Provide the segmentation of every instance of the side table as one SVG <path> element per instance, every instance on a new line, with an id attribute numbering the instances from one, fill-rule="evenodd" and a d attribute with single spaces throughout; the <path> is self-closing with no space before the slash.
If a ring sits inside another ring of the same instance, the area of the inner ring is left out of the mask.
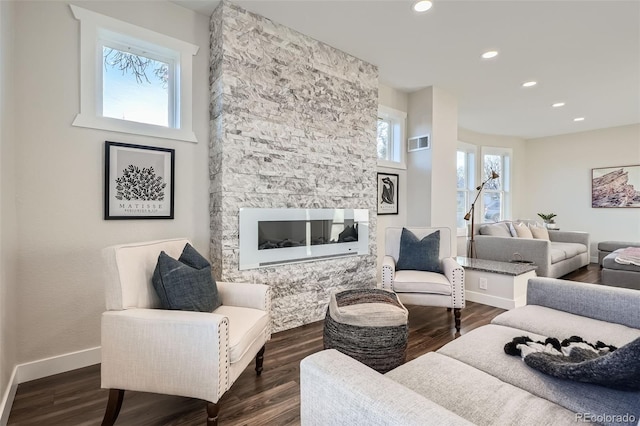
<path id="1" fill-rule="evenodd" d="M 528 263 L 513 263 L 463 257 L 459 256 L 455 259 L 465 269 L 465 296 L 467 300 L 505 309 L 512 309 L 526 304 L 526 294 L 528 279 L 536 276 L 535 270 L 538 266 Z"/>

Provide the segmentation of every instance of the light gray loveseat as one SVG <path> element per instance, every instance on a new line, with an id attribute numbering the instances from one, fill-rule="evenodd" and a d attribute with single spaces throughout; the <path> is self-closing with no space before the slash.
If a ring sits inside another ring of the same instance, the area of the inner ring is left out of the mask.
<path id="1" fill-rule="evenodd" d="M 334 350 L 327 350 L 310 355 L 301 362 L 301 425 L 451 425 L 466 424 L 489 425 L 572 425 L 587 420 L 608 425 L 636 425 L 640 419 L 640 391 L 624 391 L 551 377 L 529 367 L 518 357 L 505 355 L 503 347 L 515 337 L 528 336 L 534 340 L 543 340 L 547 337 L 567 338 L 576 334 L 589 342 L 601 341 L 620 347 L 640 337 L 640 291 L 546 278 L 533 278 L 528 282 L 527 305 L 506 312 L 496 317 L 491 324 L 476 329 L 449 343 L 436 352 L 427 353 L 383 375 Z"/>
<path id="2" fill-rule="evenodd" d="M 557 278 L 567 274 L 581 267 L 588 265 L 590 261 L 589 248 L 589 234 L 584 232 L 548 230 L 549 240 L 517 237 L 512 236 L 509 226 L 509 222 L 501 222 L 493 224 L 483 224 L 478 228 L 479 234 L 475 236 L 476 258 L 508 262 L 518 257 L 516 253 L 521 256 L 523 260 L 531 261 L 538 266 L 536 272 L 537 276 Z"/>

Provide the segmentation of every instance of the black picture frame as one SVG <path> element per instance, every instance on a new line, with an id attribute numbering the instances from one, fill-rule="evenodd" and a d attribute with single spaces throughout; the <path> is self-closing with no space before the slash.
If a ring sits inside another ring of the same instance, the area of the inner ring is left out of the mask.
<path id="1" fill-rule="evenodd" d="M 620 166 L 592 169 L 592 208 L 640 208 L 640 165 L 629 165 L 625 166 Z M 631 195 L 635 190 L 635 196 Z"/>
<path id="2" fill-rule="evenodd" d="M 105 141 L 104 194 L 104 220 L 147 219 L 174 219 L 175 158 L 175 150 L 173 149 Z"/>
<path id="3" fill-rule="evenodd" d="M 377 173 L 377 215 L 398 215 L 399 174 L 384 173 Z"/>

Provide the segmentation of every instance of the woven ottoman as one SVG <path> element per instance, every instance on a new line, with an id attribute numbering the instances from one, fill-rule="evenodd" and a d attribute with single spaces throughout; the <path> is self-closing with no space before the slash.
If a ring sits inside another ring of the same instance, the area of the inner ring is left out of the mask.
<path id="1" fill-rule="evenodd" d="M 332 294 L 330 300 L 325 319 L 323 336 L 325 349 L 335 349 L 357 360 L 381 373 L 385 373 L 404 363 L 406 352 L 408 333 L 408 328 L 407 324 L 408 312 L 398 299 L 395 293 L 377 289 L 358 289 L 341 291 Z"/>

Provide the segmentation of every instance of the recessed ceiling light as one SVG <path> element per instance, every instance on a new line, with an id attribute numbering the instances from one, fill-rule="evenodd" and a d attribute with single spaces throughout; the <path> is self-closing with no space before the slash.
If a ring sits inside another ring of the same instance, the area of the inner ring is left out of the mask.
<path id="1" fill-rule="evenodd" d="M 583 121 L 586 119 L 583 117 L 577 117 L 576 119 L 575 117 L 573 121 L 578 122 Z"/>
<path id="2" fill-rule="evenodd" d="M 425 12 L 429 10 L 432 6 L 432 2 L 428 0 L 419 0 L 413 4 L 413 10 L 417 12 Z"/>
<path id="3" fill-rule="evenodd" d="M 525 87 L 531 87 L 536 85 L 538 83 L 535 81 L 530 81 L 523 83 L 522 86 Z"/>
<path id="4" fill-rule="evenodd" d="M 563 102 L 560 102 L 552 104 L 552 107 L 555 108 L 561 107 L 565 105 L 565 103 Z"/>
<path id="5" fill-rule="evenodd" d="M 498 55 L 498 51 L 492 50 L 493 51 L 488 51 L 483 53 L 481 56 L 484 59 L 490 59 L 495 57 Z"/>

